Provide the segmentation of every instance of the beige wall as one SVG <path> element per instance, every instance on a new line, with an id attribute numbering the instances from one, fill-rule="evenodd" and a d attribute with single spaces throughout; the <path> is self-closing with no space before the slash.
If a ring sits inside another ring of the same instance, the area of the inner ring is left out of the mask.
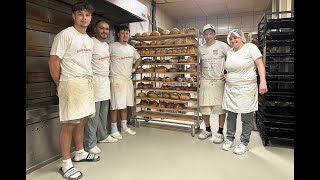
<path id="1" fill-rule="evenodd" d="M 172 28 L 177 26 L 177 21 L 167 15 L 158 7 L 156 9 L 156 22 L 157 27 L 164 29 L 172 29 Z M 150 24 L 148 20 L 144 22 L 130 23 L 131 36 L 138 32 L 142 33 L 147 31 L 151 32 L 152 30 L 151 21 Z M 151 0 L 137 0 L 140 2 L 146 6 L 147 6 L 149 19 L 152 20 L 151 16 L 152 10 Z"/>

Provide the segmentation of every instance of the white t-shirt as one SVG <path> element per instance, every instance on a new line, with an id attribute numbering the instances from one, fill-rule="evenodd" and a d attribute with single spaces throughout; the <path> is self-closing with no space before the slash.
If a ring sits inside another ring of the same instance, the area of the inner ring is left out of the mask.
<path id="1" fill-rule="evenodd" d="M 65 81 L 70 80 L 77 77 L 92 76 L 93 78 L 93 73 L 91 65 L 92 54 L 93 50 L 93 42 L 91 38 L 87 34 L 83 34 L 79 32 L 72 26 L 65 29 L 56 35 L 53 42 L 51 49 L 50 55 L 57 55 L 61 60 L 61 72 L 60 81 Z"/>
<path id="2" fill-rule="evenodd" d="M 201 66 L 202 78 L 205 79 L 220 79 L 220 76 L 224 74 L 224 63 L 227 53 L 227 52 L 230 48 L 226 43 L 216 40 L 216 41 L 213 45 L 208 46 L 205 44 L 199 47 L 199 51 Z"/>
<path id="3" fill-rule="evenodd" d="M 127 45 L 123 45 L 118 42 L 114 42 L 109 45 L 111 63 L 110 64 L 110 77 L 120 78 L 123 79 L 130 80 L 132 76 L 132 66 L 135 62 L 136 60 L 140 58 L 140 56 L 134 47 L 128 44 Z"/>
<path id="4" fill-rule="evenodd" d="M 94 37 L 92 37 L 92 39 L 94 43 L 92 59 L 92 67 L 94 75 L 94 90 L 95 100 L 96 102 L 108 100 L 111 98 L 110 89 L 110 81 L 108 76 L 109 74 L 110 63 L 109 52 L 109 46 L 106 42 L 102 42 Z"/>
<path id="5" fill-rule="evenodd" d="M 226 80 L 232 82 L 241 81 L 252 80 L 256 79 L 257 74 L 256 71 L 255 60 L 262 56 L 261 52 L 260 51 L 257 47 L 257 46 L 251 43 L 245 43 L 242 48 L 238 51 L 234 51 L 232 47 L 227 53 L 227 57 L 224 66 L 227 73 L 225 76 Z"/>
<path id="6" fill-rule="evenodd" d="M 109 52 L 109 46 L 106 42 L 102 42 L 94 37 L 92 37 L 92 39 L 94 43 L 94 45 L 92 57 L 92 68 L 94 75 L 97 75 L 104 76 L 108 77 L 109 73 L 110 63 L 109 64 L 110 59 Z"/>

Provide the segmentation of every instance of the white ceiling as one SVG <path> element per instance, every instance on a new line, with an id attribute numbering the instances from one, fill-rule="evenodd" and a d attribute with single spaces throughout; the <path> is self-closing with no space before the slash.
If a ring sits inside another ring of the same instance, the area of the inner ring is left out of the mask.
<path id="1" fill-rule="evenodd" d="M 171 17 L 175 19 L 186 18 L 191 18 L 203 16 L 212 16 L 227 15 L 240 13 L 257 12 L 266 10 L 271 0 L 156 0 L 156 7 L 159 8 Z M 152 0 L 149 1 L 152 2 Z"/>

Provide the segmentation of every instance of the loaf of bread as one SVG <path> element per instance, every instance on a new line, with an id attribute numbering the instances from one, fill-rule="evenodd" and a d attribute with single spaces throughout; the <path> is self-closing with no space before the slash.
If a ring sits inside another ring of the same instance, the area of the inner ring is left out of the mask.
<path id="1" fill-rule="evenodd" d="M 159 106 L 158 105 L 157 101 L 149 101 L 149 106 L 155 107 Z"/>
<path id="2" fill-rule="evenodd" d="M 180 34 L 180 30 L 178 28 L 174 28 L 170 30 L 170 33 L 171 35 L 176 34 Z"/>
<path id="3" fill-rule="evenodd" d="M 167 104 L 166 102 L 159 102 L 158 107 L 163 108 L 165 108 Z"/>
<path id="4" fill-rule="evenodd" d="M 169 69 L 169 72 L 178 72 L 178 69 L 173 67 Z"/>
<path id="5" fill-rule="evenodd" d="M 180 103 L 176 103 L 178 104 L 174 104 L 173 108 L 176 109 L 184 109 L 185 107 L 185 105 Z"/>
<path id="6" fill-rule="evenodd" d="M 174 40 L 174 44 L 184 44 L 185 43 L 184 39 L 180 38 Z"/>
<path id="7" fill-rule="evenodd" d="M 155 67 L 155 72 L 158 73 L 162 73 L 167 72 L 167 68 L 163 66 L 157 66 L 159 67 Z"/>
<path id="8" fill-rule="evenodd" d="M 152 66 L 151 68 L 145 69 L 145 72 L 154 72 L 154 68 Z"/>
<path id="9" fill-rule="evenodd" d="M 141 33 L 137 33 L 136 32 L 135 37 L 141 37 Z"/>
<path id="10" fill-rule="evenodd" d="M 145 83 L 138 83 L 137 87 L 138 89 L 142 89 L 144 84 Z"/>
<path id="11" fill-rule="evenodd" d="M 166 108 L 173 108 L 174 107 L 174 103 L 167 103 Z"/>
<path id="12" fill-rule="evenodd" d="M 160 33 L 157 31 L 152 31 L 150 34 L 150 36 L 160 36 Z"/>
<path id="13" fill-rule="evenodd" d="M 170 31 L 168 30 L 163 30 L 161 33 L 161 35 L 169 35 L 170 33 Z"/>
<path id="14" fill-rule="evenodd" d="M 189 94 L 191 93 L 181 93 L 180 96 L 180 100 L 190 100 L 191 95 Z"/>
<path id="15" fill-rule="evenodd" d="M 140 98 L 146 97 L 146 94 L 142 92 L 140 92 L 139 94 L 138 92 L 138 97 L 142 97 Z"/>
<path id="16" fill-rule="evenodd" d="M 196 53 L 197 52 L 197 48 L 193 47 L 188 47 L 187 49 L 187 53 Z"/>
<path id="17" fill-rule="evenodd" d="M 192 56 L 190 56 L 187 58 L 187 62 L 190 63 L 196 63 L 196 58 Z"/>
<path id="18" fill-rule="evenodd" d="M 163 79 L 159 77 L 155 77 L 155 79 L 153 80 L 157 81 L 161 81 Z"/>
<path id="19" fill-rule="evenodd" d="M 149 105 L 149 104 L 148 100 L 141 100 L 139 104 L 140 105 L 146 105 L 144 106 L 148 105 Z"/>
<path id="20" fill-rule="evenodd" d="M 158 97 L 156 93 L 152 91 L 151 91 L 147 93 L 147 96 L 151 98 L 157 98 Z"/>
<path id="21" fill-rule="evenodd" d="M 151 34 L 148 32 L 144 32 L 142 35 L 142 37 L 147 37 Z"/>
<path id="22" fill-rule="evenodd" d="M 151 84 L 144 84 L 143 87 L 143 89 L 152 89 L 153 87 L 153 85 Z"/>
<path id="23" fill-rule="evenodd" d="M 176 100 L 180 99 L 180 97 L 178 93 L 171 93 L 170 96 L 171 99 Z"/>
<path id="24" fill-rule="evenodd" d="M 142 67 L 138 67 L 135 72 L 137 73 L 141 73 L 145 71 L 144 70 Z"/>
<path id="25" fill-rule="evenodd" d="M 166 99 L 170 99 L 170 94 L 169 93 L 165 93 L 161 96 Z"/>

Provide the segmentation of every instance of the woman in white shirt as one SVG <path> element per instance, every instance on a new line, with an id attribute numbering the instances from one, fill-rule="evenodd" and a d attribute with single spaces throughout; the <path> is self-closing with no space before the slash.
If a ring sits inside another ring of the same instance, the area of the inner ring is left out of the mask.
<path id="1" fill-rule="evenodd" d="M 265 68 L 260 50 L 253 43 L 247 43 L 244 34 L 241 30 L 236 29 L 229 32 L 227 39 L 232 48 L 227 52 L 227 56 L 224 67 L 227 72 L 225 75 L 225 81 L 226 81 L 223 99 L 222 108 L 227 111 L 227 136 L 225 142 L 222 147 L 222 149 L 228 151 L 234 146 L 234 142 L 236 129 L 236 124 L 237 114 L 240 113 L 242 122 L 242 131 L 239 144 L 235 148 L 233 152 L 240 155 L 246 152 L 250 137 L 253 125 L 252 125 L 254 114 L 254 112 L 258 110 L 258 89 L 256 68 L 258 71 L 260 80 L 259 89 L 259 93 L 263 94 L 267 92 L 267 87 L 265 75 Z"/>

